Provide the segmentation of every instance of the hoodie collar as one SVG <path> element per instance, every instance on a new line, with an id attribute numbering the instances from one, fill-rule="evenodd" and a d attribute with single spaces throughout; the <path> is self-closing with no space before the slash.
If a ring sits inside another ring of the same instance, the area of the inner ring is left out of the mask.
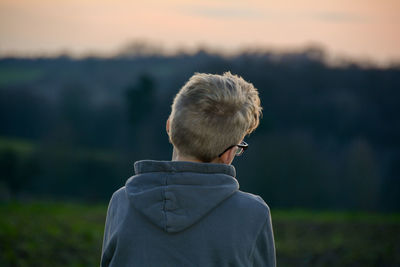
<path id="1" fill-rule="evenodd" d="M 222 164 L 200 163 L 176 161 L 172 162 L 166 161 L 155 161 L 147 160 L 134 163 L 136 175 L 130 178 L 126 184 L 126 191 L 131 204 L 138 211 L 148 218 L 151 222 L 167 232 L 178 232 L 186 229 L 208 215 L 208 213 L 239 189 L 239 184 L 234 177 L 235 171 L 234 166 Z"/>
<path id="2" fill-rule="evenodd" d="M 201 163 L 185 161 L 166 161 L 144 160 L 141 161 L 137 161 L 134 165 L 135 173 L 138 174 L 153 172 L 165 172 L 169 173 L 186 172 L 192 172 L 208 174 L 217 173 L 225 174 L 236 178 L 236 172 L 234 166 L 225 164 L 205 163 Z"/>

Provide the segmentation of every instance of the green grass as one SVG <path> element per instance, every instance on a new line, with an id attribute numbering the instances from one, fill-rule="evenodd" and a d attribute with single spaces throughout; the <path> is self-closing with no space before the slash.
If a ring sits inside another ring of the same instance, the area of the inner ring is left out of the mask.
<path id="1" fill-rule="evenodd" d="M 281 220 L 285 221 L 289 220 L 298 222 L 305 221 L 303 222 L 326 223 L 379 223 L 391 223 L 400 224 L 400 214 L 387 214 L 372 212 L 343 212 L 321 211 L 316 211 L 296 209 L 290 210 L 273 210 L 273 216 L 275 220 L 281 221 Z"/>
<path id="2" fill-rule="evenodd" d="M 22 139 L 13 138 L 3 137 L 0 136 L 0 151 L 4 151 L 9 150 L 15 151 L 17 154 L 25 156 L 31 154 L 34 150 L 36 146 L 35 144 L 29 141 Z"/>
<path id="3" fill-rule="evenodd" d="M 12 85 L 22 83 L 27 83 L 32 82 L 38 79 L 44 75 L 44 71 L 40 69 L 33 68 L 19 67 L 6 67 L 2 66 L 4 67 L 0 67 L 0 86 L 7 85 Z"/>
<path id="4" fill-rule="evenodd" d="M 400 266 L 400 245 L 398 241 L 400 236 L 400 214 L 363 213 L 357 212 L 324 212 L 293 210 L 272 212 L 272 216 L 275 234 L 277 256 L 280 266 Z"/>
<path id="5" fill-rule="evenodd" d="M 17 203 L 0 204 L 0 211 L 2 217 L 0 220 L 0 266 L 98 266 L 100 260 L 103 228 L 105 219 L 106 209 L 106 205 L 91 205 L 63 203 L 36 202 L 27 204 Z"/>
<path id="6" fill-rule="evenodd" d="M 400 266 L 400 246 L 398 240 L 400 236 L 400 214 L 394 214 L 304 211 L 300 210 L 276 211 L 272 210 L 272 214 L 275 236 L 278 266 Z M 77 203 L 53 202 L 36 202 L 13 202 L 0 204 L 0 266 L 99 266 L 103 231 L 107 205 L 93 205 Z"/>
<path id="7" fill-rule="evenodd" d="M 85 160 L 89 159 L 94 160 L 105 162 L 114 162 L 118 159 L 118 155 L 114 151 L 94 149 L 81 147 L 75 147 L 52 147 L 50 152 L 52 156 L 60 158 L 72 158 L 81 160 Z M 5 137 L 0 136 L 0 152 L 5 151 L 13 151 L 20 156 L 24 157 L 28 156 L 38 149 L 41 149 L 39 144 L 26 139 Z"/>

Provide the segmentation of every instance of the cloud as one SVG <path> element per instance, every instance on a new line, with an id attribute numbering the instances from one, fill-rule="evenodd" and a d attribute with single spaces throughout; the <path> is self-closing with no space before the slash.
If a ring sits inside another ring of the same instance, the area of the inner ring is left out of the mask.
<path id="1" fill-rule="evenodd" d="M 242 18 L 255 19 L 264 17 L 263 13 L 257 10 L 249 8 L 222 7 L 200 7 L 187 7 L 182 10 L 183 12 L 204 17 L 219 18 L 224 18 L 222 19 L 231 18 Z"/>
<path id="2" fill-rule="evenodd" d="M 364 21 L 365 19 L 366 18 L 359 15 L 341 12 L 319 12 L 317 13 L 312 13 L 307 15 L 312 18 L 320 21 L 333 22 L 353 22 Z"/>
<path id="3" fill-rule="evenodd" d="M 286 10 L 263 9 L 245 6 L 220 6 L 198 5 L 187 5 L 189 6 L 179 7 L 178 10 L 181 13 L 204 17 L 222 19 L 257 19 L 273 21 L 299 21 L 299 22 L 312 20 L 321 22 L 338 23 L 344 23 L 365 21 L 367 19 L 359 14 L 355 14 L 343 12 L 336 12 L 326 11 L 312 12 L 308 11 L 298 12 Z"/>

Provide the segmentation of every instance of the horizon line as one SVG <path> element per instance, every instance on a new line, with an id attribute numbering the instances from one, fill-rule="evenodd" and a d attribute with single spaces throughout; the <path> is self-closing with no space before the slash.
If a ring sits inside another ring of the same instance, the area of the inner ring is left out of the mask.
<path id="1" fill-rule="evenodd" d="M 194 46 L 183 46 L 167 47 L 154 41 L 142 40 L 135 40 L 111 51 L 88 50 L 79 52 L 66 49 L 58 49 L 58 51 L 38 51 L 34 52 L 0 51 L 0 60 L 9 59 L 47 59 L 68 58 L 74 60 L 82 60 L 90 58 L 105 59 L 132 58 L 157 56 L 166 57 L 172 57 L 182 55 L 192 56 L 202 52 L 211 55 L 215 55 L 227 58 L 232 58 L 246 54 L 255 54 L 276 56 L 276 59 L 291 55 L 300 55 L 309 54 L 310 58 L 318 60 L 328 65 L 338 66 L 355 64 L 364 67 L 396 67 L 400 66 L 400 58 L 393 58 L 389 60 L 381 60 L 367 56 L 357 56 L 329 51 L 323 44 L 315 42 L 301 45 L 282 46 L 262 45 L 242 45 L 235 48 L 228 49 L 221 46 L 201 43 Z"/>

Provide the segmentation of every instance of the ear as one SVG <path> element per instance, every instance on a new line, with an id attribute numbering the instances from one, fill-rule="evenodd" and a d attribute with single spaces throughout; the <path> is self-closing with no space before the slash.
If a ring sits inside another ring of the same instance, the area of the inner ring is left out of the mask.
<path id="1" fill-rule="evenodd" d="M 169 119 L 169 117 L 166 122 L 166 131 L 169 136 L 170 123 Z"/>
<path id="2" fill-rule="evenodd" d="M 223 153 L 220 157 L 219 156 L 221 162 L 225 164 L 231 164 L 235 156 L 236 147 L 232 147 L 232 148 Z"/>

